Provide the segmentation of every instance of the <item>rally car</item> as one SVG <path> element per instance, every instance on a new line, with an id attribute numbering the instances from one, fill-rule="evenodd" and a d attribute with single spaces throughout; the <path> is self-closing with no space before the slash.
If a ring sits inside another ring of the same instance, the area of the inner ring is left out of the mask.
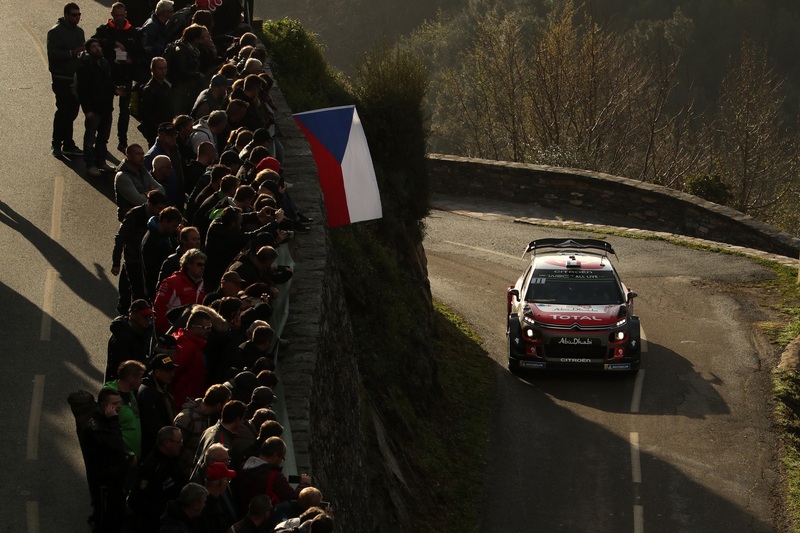
<path id="1" fill-rule="evenodd" d="M 640 368 L 641 346 L 639 318 L 633 313 L 633 300 L 637 295 L 622 283 L 609 258 L 609 254 L 616 255 L 610 243 L 597 239 L 569 239 L 548 238 L 531 241 L 524 253 L 532 253 L 531 262 L 518 281 L 507 290 L 507 308 L 508 366 L 511 371 L 552 369 L 621 371 L 636 372 Z"/>

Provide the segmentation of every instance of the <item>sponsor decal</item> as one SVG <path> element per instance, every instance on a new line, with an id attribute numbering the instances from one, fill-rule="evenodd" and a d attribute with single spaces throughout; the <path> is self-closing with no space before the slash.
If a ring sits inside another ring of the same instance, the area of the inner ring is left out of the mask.
<path id="1" fill-rule="evenodd" d="M 559 358 L 560 362 L 569 363 L 588 363 L 592 362 L 592 360 L 588 358 Z"/>
<path id="2" fill-rule="evenodd" d="M 520 367 L 525 368 L 546 368 L 546 363 L 542 362 L 532 361 L 520 361 L 519 363 Z"/>
<path id="3" fill-rule="evenodd" d="M 603 321 L 603 317 L 584 315 L 580 315 L 576 314 L 572 315 L 564 314 L 555 314 L 551 317 L 557 320 L 570 320 L 583 321 L 581 320 L 590 321 Z"/>
<path id="4" fill-rule="evenodd" d="M 592 339 L 586 338 L 561 338 L 556 344 L 571 345 L 592 345 Z"/>
<path id="5" fill-rule="evenodd" d="M 586 314 L 590 313 L 595 314 L 602 314 L 608 311 L 609 306 L 601 305 L 575 305 L 553 304 L 539 303 L 535 305 L 540 311 L 548 313 L 561 313 Z"/>
<path id="6" fill-rule="evenodd" d="M 630 363 L 611 363 L 613 364 L 608 364 L 604 365 L 605 369 L 608 370 L 630 370 L 631 366 Z"/>

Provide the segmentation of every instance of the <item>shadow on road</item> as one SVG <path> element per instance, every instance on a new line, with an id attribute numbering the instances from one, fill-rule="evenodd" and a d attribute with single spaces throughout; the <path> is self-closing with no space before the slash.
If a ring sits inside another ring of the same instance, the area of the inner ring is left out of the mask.
<path id="1" fill-rule="evenodd" d="M 643 505 L 645 532 L 699 531 L 772 531 L 771 526 L 752 513 L 746 506 L 758 505 L 756 495 L 750 494 L 739 504 L 721 495 L 718 490 L 702 485 L 681 471 L 684 465 L 674 465 L 654 455 L 641 453 L 642 484 L 634 484 L 630 441 L 594 422 L 587 420 L 554 402 L 548 395 L 559 392 L 573 401 L 593 404 L 592 395 L 599 396 L 601 410 L 609 395 L 605 392 L 619 389 L 625 380 L 620 378 L 602 379 L 596 376 L 549 376 L 527 381 L 519 379 L 497 365 L 498 384 L 488 446 L 481 531 L 491 533 L 498 531 L 519 532 L 539 531 L 556 532 L 613 532 L 634 531 L 634 504 Z M 746 495 L 753 488 L 744 480 L 736 480 L 742 487 L 725 487 L 726 493 Z M 510 477 L 498 478 L 496 472 L 510 473 Z M 770 516 L 768 510 L 760 516 Z M 769 495 L 766 486 L 762 492 Z"/>
<path id="2" fill-rule="evenodd" d="M 73 417 L 66 401 L 67 395 L 74 390 L 84 389 L 96 394 L 102 379 L 102 372 L 92 364 L 90 356 L 77 338 L 55 319 L 51 323 L 51 341 L 39 342 L 42 311 L 38 306 L 4 284 L 0 282 L 0 300 L 5 311 L 0 326 L 3 343 L 3 357 L 8 364 L 24 370 L 24 376 L 14 372 L 0 372 L 0 389 L 4 391 L 3 414 L 4 425 L 14 430 L 6 432 L 6 445 L 14 459 L 6 464 L 9 482 L 0 484 L 0 495 L 4 503 L 4 525 L 7 531 L 29 531 L 26 521 L 26 503 L 38 503 L 38 523 L 42 531 L 81 531 L 90 510 L 88 491 Z M 35 375 L 44 376 L 44 390 L 37 448 L 34 459 L 26 458 L 30 452 L 27 431 L 32 404 L 33 381 Z"/>
<path id="3" fill-rule="evenodd" d="M 717 376 L 704 377 L 696 372 L 691 362 L 674 351 L 653 343 L 649 343 L 649 350 L 643 357 L 642 367 L 646 372 L 644 386 L 647 391 L 642 400 L 640 412 L 647 415 L 675 415 L 699 419 L 712 415 L 730 414 L 729 407 L 715 387 L 724 385 Z M 555 398 L 612 413 L 629 413 L 636 375 L 593 372 L 562 372 L 541 373 L 527 372 L 519 376 L 538 390 Z M 648 387 L 649 380 L 658 380 L 658 387 Z"/>
<path id="4" fill-rule="evenodd" d="M 60 278 L 71 290 L 88 304 L 91 305 L 111 318 L 115 316 L 113 305 L 117 298 L 117 292 L 114 285 L 106 275 L 103 267 L 95 263 L 96 273 L 92 273 L 74 257 L 71 253 L 36 226 L 5 203 L 0 200 L 0 222 L 18 232 L 36 247 L 42 255 L 59 274 Z"/>
<path id="5" fill-rule="evenodd" d="M 66 156 L 59 160 L 76 175 L 82 179 L 111 202 L 116 204 L 114 189 L 114 173 L 105 173 L 101 176 L 96 178 L 87 175 L 84 164 L 79 157 L 70 159 Z M 118 165 L 120 160 L 114 156 L 111 152 L 109 152 L 108 163 L 114 166 Z"/>

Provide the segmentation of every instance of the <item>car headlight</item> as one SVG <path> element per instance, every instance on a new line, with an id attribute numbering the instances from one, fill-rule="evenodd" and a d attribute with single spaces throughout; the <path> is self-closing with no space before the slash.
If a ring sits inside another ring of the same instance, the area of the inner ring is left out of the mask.
<path id="1" fill-rule="evenodd" d="M 620 327 L 624 326 L 627 322 L 627 317 L 616 322 L 613 327 Z M 623 335 L 624 337 L 624 334 Z"/>

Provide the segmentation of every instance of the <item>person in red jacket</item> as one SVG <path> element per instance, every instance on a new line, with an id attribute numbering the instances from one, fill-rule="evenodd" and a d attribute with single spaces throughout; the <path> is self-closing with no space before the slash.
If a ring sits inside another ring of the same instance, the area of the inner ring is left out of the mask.
<path id="1" fill-rule="evenodd" d="M 178 346 L 174 360 L 177 367 L 175 371 L 172 383 L 173 400 L 178 411 L 188 399 L 193 399 L 202 396 L 206 389 L 206 372 L 203 351 L 212 327 L 212 317 L 204 311 L 199 310 L 192 313 L 189 318 L 185 329 L 181 328 L 173 334 Z"/>
<path id="2" fill-rule="evenodd" d="M 159 335 L 165 334 L 170 327 L 170 322 L 167 315 L 170 310 L 192 304 L 201 304 L 205 296 L 205 289 L 203 283 L 203 277 L 207 256 L 198 249 L 190 249 L 183 254 L 180 261 L 181 269 L 163 280 L 159 286 L 154 303 L 155 319 L 154 323 L 156 331 Z M 183 403 L 178 403 L 180 408 Z"/>

